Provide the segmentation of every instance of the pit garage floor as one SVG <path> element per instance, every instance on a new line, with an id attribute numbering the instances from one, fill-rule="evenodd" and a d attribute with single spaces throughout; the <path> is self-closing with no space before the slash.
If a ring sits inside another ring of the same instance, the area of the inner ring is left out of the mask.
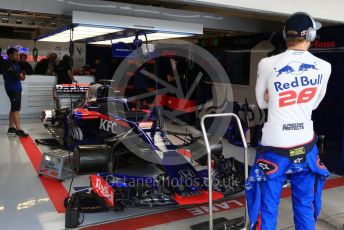
<path id="1" fill-rule="evenodd" d="M 37 177 L 37 170 L 42 152 L 47 151 L 49 147 L 43 146 L 36 146 L 33 139 L 40 138 L 51 138 L 38 120 L 24 120 L 22 126 L 24 130 L 28 131 L 31 137 L 26 139 L 22 139 L 7 136 L 7 122 L 1 119 L 0 124 L 0 215 L 1 229 L 12 230 L 26 229 L 31 230 L 50 229 L 64 229 L 64 215 L 63 200 L 68 193 L 70 180 L 59 182 Z M 169 208 L 129 208 L 121 212 L 116 212 L 85 214 L 83 223 L 79 228 L 88 230 L 105 229 L 153 229 L 157 230 L 164 229 L 182 230 L 190 229 L 190 226 L 207 220 L 207 205 L 200 205 L 180 208 L 175 207 Z M 317 226 L 317 230 L 343 229 L 344 219 L 344 178 L 336 177 L 328 180 L 323 196 L 323 208 Z M 232 198 L 220 201 L 215 204 L 215 218 L 224 217 L 229 220 L 243 215 L 244 198 L 241 193 Z M 283 199 L 281 199 L 278 223 L 278 229 L 294 229 L 292 217 L 290 191 L 287 187 L 283 193 Z M 224 148 L 224 154 L 234 153 L 238 158 L 242 157 L 242 150 L 225 143 Z M 73 187 L 89 185 L 88 175 L 81 175 L 74 179 Z M 150 174 L 155 168 L 140 169 L 140 172 Z M 251 162 L 254 155 L 251 150 Z"/>

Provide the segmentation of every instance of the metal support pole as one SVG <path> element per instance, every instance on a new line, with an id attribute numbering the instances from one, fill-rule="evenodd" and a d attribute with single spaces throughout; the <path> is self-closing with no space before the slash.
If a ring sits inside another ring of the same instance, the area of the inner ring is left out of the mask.
<path id="1" fill-rule="evenodd" d="M 244 134 L 242 126 L 239 118 L 236 114 L 232 113 L 223 113 L 221 114 L 209 114 L 202 117 L 201 122 L 201 127 L 205 142 L 207 150 L 207 157 L 208 161 L 207 165 L 208 169 L 208 182 L 209 204 L 209 230 L 213 230 L 213 197 L 212 190 L 211 161 L 211 152 L 209 142 L 206 131 L 205 127 L 204 122 L 206 118 L 227 117 L 234 117 L 238 125 L 242 141 L 244 148 L 244 153 L 245 181 L 248 177 L 248 156 L 247 145 Z M 248 217 L 247 202 L 245 202 L 245 213 L 244 220 L 245 224 L 243 230 L 249 229 L 249 222 Z"/>

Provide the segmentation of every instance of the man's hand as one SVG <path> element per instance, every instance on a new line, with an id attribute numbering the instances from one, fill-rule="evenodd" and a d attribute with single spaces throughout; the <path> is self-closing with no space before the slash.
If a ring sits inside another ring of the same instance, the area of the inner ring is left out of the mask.
<path id="1" fill-rule="evenodd" d="M 20 81 L 24 81 L 25 79 L 25 75 L 26 75 L 24 71 L 21 71 L 19 74 L 19 79 Z"/>
<path id="2" fill-rule="evenodd" d="M 268 104 L 269 100 L 269 94 L 267 89 L 264 94 L 264 99 Z"/>

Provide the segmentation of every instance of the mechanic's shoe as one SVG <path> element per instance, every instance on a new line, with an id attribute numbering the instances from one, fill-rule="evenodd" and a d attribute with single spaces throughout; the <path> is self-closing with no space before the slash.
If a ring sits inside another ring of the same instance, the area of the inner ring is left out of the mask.
<path id="1" fill-rule="evenodd" d="M 16 133 L 16 135 L 20 137 L 24 137 L 24 138 L 28 136 L 29 135 L 22 130 L 17 130 Z"/>
<path id="2" fill-rule="evenodd" d="M 12 127 L 8 129 L 7 135 L 10 136 L 15 136 L 17 131 L 15 128 Z"/>

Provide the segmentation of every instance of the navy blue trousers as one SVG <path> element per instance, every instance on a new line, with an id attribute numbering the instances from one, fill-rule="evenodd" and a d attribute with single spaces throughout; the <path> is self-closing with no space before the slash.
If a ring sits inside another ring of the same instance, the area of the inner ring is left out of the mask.
<path id="1" fill-rule="evenodd" d="M 286 179 L 290 179 L 292 194 L 294 221 L 296 230 L 315 230 L 315 224 L 321 209 L 321 194 L 326 178 L 329 174 L 328 170 L 321 162 L 318 155 L 318 150 L 315 143 L 311 151 L 304 154 L 304 159 L 298 160 L 298 158 L 291 160 L 290 158 L 268 151 L 257 154 L 255 162 L 250 172 L 249 177 L 246 182 L 246 198 L 248 206 L 248 210 L 250 221 L 250 229 L 273 230 L 277 228 L 278 207 L 281 195 L 283 185 Z"/>

